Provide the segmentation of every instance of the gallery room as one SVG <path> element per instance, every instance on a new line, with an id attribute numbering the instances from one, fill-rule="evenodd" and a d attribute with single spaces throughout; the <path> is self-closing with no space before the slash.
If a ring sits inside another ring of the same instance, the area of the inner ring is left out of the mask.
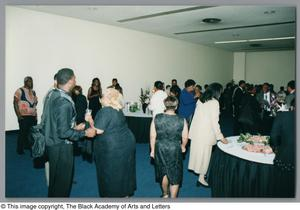
<path id="1" fill-rule="evenodd" d="M 295 96 L 296 62 L 296 7 L 280 5 L 234 6 L 171 5 L 165 6 L 45 5 L 6 5 L 5 11 L 5 196 L 9 198 L 32 197 L 81 197 L 180 198 L 251 197 L 295 197 Z M 32 149 L 33 144 L 32 129 L 42 122 L 45 145 L 45 152 L 37 157 Z M 287 180 L 282 185 L 275 186 L 278 180 Z"/>

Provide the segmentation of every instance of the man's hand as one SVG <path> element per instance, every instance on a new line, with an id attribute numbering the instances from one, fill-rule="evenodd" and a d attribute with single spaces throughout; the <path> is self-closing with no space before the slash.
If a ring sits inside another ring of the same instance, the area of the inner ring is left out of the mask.
<path id="1" fill-rule="evenodd" d="M 96 136 L 96 130 L 93 128 L 87 128 L 89 129 L 85 130 L 85 136 L 89 137 L 90 138 L 94 138 L 92 137 Z"/>
<path id="2" fill-rule="evenodd" d="M 75 130 L 82 131 L 85 129 L 85 123 L 81 123 L 77 125 L 74 127 Z"/>

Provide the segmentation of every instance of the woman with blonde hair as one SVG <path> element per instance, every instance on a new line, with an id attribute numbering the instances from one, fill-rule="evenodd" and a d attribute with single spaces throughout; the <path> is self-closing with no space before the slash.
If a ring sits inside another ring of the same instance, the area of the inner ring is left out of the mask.
<path id="1" fill-rule="evenodd" d="M 125 117 L 122 111 L 123 106 L 122 103 L 122 95 L 116 89 L 108 88 L 105 92 L 100 100 L 103 108 L 99 110 L 95 118 L 94 126 L 97 130 L 97 134 L 94 144 L 94 153 L 96 168 L 98 185 L 99 195 L 102 197 L 125 197 L 133 195 L 136 188 L 136 178 L 135 155 L 135 138 L 127 125 Z M 91 118 L 86 119 L 92 123 Z"/>

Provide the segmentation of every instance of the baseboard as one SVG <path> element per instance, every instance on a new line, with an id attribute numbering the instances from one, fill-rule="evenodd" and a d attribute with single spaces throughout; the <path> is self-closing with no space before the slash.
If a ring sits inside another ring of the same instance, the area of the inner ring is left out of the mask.
<path id="1" fill-rule="evenodd" d="M 6 135 L 11 134 L 18 134 L 19 130 L 8 130 L 10 131 L 5 131 L 5 133 Z"/>

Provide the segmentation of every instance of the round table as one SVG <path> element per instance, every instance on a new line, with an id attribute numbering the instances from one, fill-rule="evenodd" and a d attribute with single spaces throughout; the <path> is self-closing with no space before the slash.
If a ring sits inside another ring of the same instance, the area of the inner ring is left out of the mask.
<path id="1" fill-rule="evenodd" d="M 217 144 L 218 148 L 222 150 L 224 152 L 230 155 L 241 158 L 242 159 L 251 161 L 259 163 L 269 164 L 273 165 L 274 157 L 275 159 L 275 155 L 274 153 L 270 154 L 266 154 L 260 153 L 249 152 L 241 148 L 247 144 L 246 142 L 238 143 L 237 141 L 239 137 L 240 136 L 233 136 L 231 137 L 227 137 L 227 139 L 229 143 L 228 144 L 224 144 L 219 141 Z"/>
<path id="2" fill-rule="evenodd" d="M 124 111 L 124 114 L 126 118 L 127 123 L 129 128 L 133 133 L 135 137 L 136 141 L 136 143 L 149 143 L 150 141 L 150 127 L 152 119 L 152 115 L 148 113 L 143 113 L 142 111 L 132 112 L 128 112 Z"/>
<path id="3" fill-rule="evenodd" d="M 209 183 L 211 187 L 212 197 L 272 197 L 272 179 L 270 179 L 273 169 L 273 161 L 275 157 L 275 154 L 268 154 L 254 153 L 243 150 L 241 147 L 247 143 L 237 143 L 238 136 L 231 137 L 227 137 L 229 143 L 225 145 L 220 142 L 219 141 L 212 155 L 211 166 L 209 173 Z"/>

